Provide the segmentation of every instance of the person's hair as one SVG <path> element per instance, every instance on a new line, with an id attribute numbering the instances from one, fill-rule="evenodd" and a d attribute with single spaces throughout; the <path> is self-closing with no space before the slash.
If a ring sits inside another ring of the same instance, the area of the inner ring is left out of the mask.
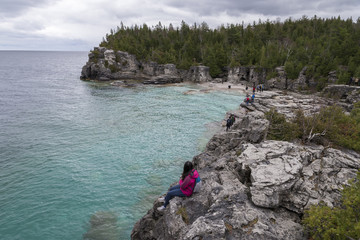
<path id="1" fill-rule="evenodd" d="M 182 176 L 182 180 L 184 180 L 186 176 L 190 174 L 193 168 L 193 166 L 192 162 L 188 161 L 186 162 L 185 162 L 183 171 Z"/>

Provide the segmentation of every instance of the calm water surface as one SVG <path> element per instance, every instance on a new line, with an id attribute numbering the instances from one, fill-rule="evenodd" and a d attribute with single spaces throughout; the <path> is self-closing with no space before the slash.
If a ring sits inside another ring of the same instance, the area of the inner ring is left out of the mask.
<path id="1" fill-rule="evenodd" d="M 226 111 L 237 108 L 242 97 L 233 93 L 223 93 L 217 92 L 188 95 L 182 94 L 197 87 L 188 85 L 163 87 L 153 86 L 144 86 L 132 88 L 121 88 L 105 84 L 84 82 L 79 80 L 81 68 L 87 61 L 87 52 L 52 52 L 0 51 L 0 235 L 2 240 L 25 239 L 29 240 L 48 239 L 55 240 L 88 238 L 95 239 L 104 228 L 109 239 L 130 239 L 130 233 L 135 222 L 146 213 L 158 196 L 166 191 L 170 183 L 178 180 L 183 164 L 201 151 L 211 135 L 211 127 L 224 117 Z"/>

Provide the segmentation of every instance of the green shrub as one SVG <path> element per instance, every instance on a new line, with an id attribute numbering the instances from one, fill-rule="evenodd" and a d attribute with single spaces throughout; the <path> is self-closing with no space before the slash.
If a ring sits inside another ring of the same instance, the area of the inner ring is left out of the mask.
<path id="1" fill-rule="evenodd" d="M 356 104 L 350 115 L 346 115 L 341 108 L 336 106 L 332 106 L 322 110 L 320 113 L 320 122 L 324 128 L 328 129 L 326 137 L 332 142 L 340 146 L 355 150 L 360 152 L 360 131 L 359 110 L 360 112 L 359 104 Z"/>
<path id="2" fill-rule="evenodd" d="M 284 115 L 279 113 L 274 109 L 272 109 L 264 115 L 268 119 L 270 123 L 267 136 L 268 139 L 277 140 L 289 141 L 299 138 L 304 143 L 310 142 L 316 135 L 326 139 L 332 143 L 339 146 L 355 150 L 356 151 L 360 151 L 360 103 L 356 103 L 350 115 L 346 115 L 341 107 L 337 106 L 332 106 L 321 109 L 319 113 L 309 116 L 305 116 L 303 112 L 300 110 L 295 113 L 295 118 L 291 121 L 287 121 Z"/>
<path id="3" fill-rule="evenodd" d="M 356 180 L 349 180 L 349 186 L 343 187 L 341 199 L 341 205 L 338 207 L 331 208 L 322 203 L 318 205 L 311 206 L 309 210 L 305 211 L 303 221 L 306 230 L 310 235 L 312 239 L 360 239 L 360 189 L 360 172 L 358 172 Z"/>
<path id="4" fill-rule="evenodd" d="M 303 66 L 302 65 L 297 63 L 298 62 L 291 61 L 287 61 L 285 64 L 285 70 L 288 78 L 290 79 L 294 79 L 298 78 L 300 72 Z"/>
<path id="5" fill-rule="evenodd" d="M 320 77 L 318 81 L 316 86 L 316 90 L 320 92 L 321 91 L 326 87 L 327 82 L 327 78 L 325 77 Z"/>
<path id="6" fill-rule="evenodd" d="M 118 72 L 116 71 L 118 70 L 115 64 L 110 65 L 108 66 L 112 73 Z"/>
<path id="7" fill-rule="evenodd" d="M 338 77 L 338 79 L 337 83 L 340 84 L 347 84 L 349 82 L 351 75 L 350 73 L 344 70 L 340 70 L 337 77 Z"/>
<path id="8" fill-rule="evenodd" d="M 181 216 L 183 221 L 188 225 L 189 223 L 189 217 L 188 215 L 185 207 L 181 207 L 177 210 L 176 214 Z"/>
<path id="9" fill-rule="evenodd" d="M 288 122 L 283 114 L 279 113 L 274 109 L 272 109 L 264 114 L 266 118 L 270 123 L 267 135 L 267 138 L 273 140 L 289 141 L 294 139 L 298 137 L 299 133 L 298 134 L 299 130 L 297 125 L 291 122 Z"/>
<path id="10" fill-rule="evenodd" d="M 267 80 L 269 80 L 273 78 L 277 77 L 277 75 L 278 75 L 276 71 L 275 70 L 273 71 L 268 71 L 266 77 Z"/>

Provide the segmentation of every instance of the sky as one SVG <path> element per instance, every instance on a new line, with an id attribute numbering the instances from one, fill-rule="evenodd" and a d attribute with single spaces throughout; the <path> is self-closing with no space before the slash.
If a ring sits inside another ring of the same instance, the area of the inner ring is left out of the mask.
<path id="1" fill-rule="evenodd" d="M 155 1 L 145 0 L 0 0 L 0 50 L 45 50 L 64 51 L 89 51 L 100 44 L 104 36 L 122 23 L 126 26 L 141 25 L 146 24 L 150 27 L 157 25 L 160 21 L 163 26 L 167 26 L 171 23 L 174 27 L 178 27 L 183 20 L 189 25 L 205 22 L 213 29 L 221 25 L 234 24 L 250 24 L 254 22 L 270 20 L 271 21 L 284 21 L 290 17 L 295 20 L 305 16 L 311 18 L 315 16 L 323 18 L 340 17 L 344 19 L 352 18 L 355 22 L 360 16 L 360 0 L 219 0 L 159 0 Z"/>

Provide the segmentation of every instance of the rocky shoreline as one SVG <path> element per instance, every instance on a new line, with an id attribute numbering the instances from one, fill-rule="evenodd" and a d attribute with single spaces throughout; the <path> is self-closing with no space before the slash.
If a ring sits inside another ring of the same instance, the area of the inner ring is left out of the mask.
<path id="1" fill-rule="evenodd" d="M 306 67 L 300 72 L 297 79 L 288 79 L 284 67 L 280 66 L 276 68 L 277 76 L 270 79 L 266 79 L 266 69 L 249 66 L 228 67 L 221 77 L 213 79 L 210 75 L 210 69 L 206 66 L 193 66 L 186 70 L 177 69 L 174 64 L 159 64 L 155 62 L 140 61 L 133 55 L 126 52 L 116 51 L 102 47 L 96 47 L 89 54 L 88 62 L 83 66 L 80 79 L 87 81 L 110 81 L 112 85 L 123 87 L 130 87 L 142 84 L 173 84 L 187 82 L 206 84 L 214 84 L 221 83 L 225 86 L 232 85 L 246 85 L 250 88 L 254 85 L 262 84 L 265 90 L 271 90 L 308 91 L 315 88 L 317 84 L 315 80 L 305 75 Z M 360 100 L 360 86 L 333 85 L 337 80 L 335 72 L 330 72 L 327 81 L 328 86 L 323 90 L 324 94 L 335 97 L 344 103 L 342 107 L 347 107 L 346 111 L 350 111 L 352 104 Z"/>
<path id="2" fill-rule="evenodd" d="M 318 111 L 321 107 L 335 104 L 334 100 L 313 95 L 303 95 L 291 92 L 275 91 L 264 91 L 256 95 L 255 102 L 251 107 L 241 106 L 237 109 L 227 113 L 236 115 L 236 122 L 229 131 L 223 130 L 213 136 L 207 145 L 205 151 L 193 158 L 193 162 L 201 175 L 203 182 L 203 190 L 188 198 L 173 198 L 164 212 L 160 212 L 156 209 L 162 204 L 156 200 L 152 208 L 135 224 L 130 239 L 275 239 L 307 239 L 301 221 L 305 209 L 311 205 L 322 201 L 331 206 L 338 204 L 341 187 L 350 179 L 355 177 L 360 165 L 360 155 L 353 151 L 336 149 L 319 145 L 306 145 L 281 141 L 265 140 L 269 123 L 264 117 L 264 113 L 274 108 L 288 117 L 293 118 L 295 109 L 303 109 L 305 114 L 312 114 Z M 225 89 L 225 85 L 208 83 L 207 88 L 212 89 Z M 233 90 L 244 91 L 244 86 L 234 86 Z"/>
<path id="3" fill-rule="evenodd" d="M 162 204 L 155 201 L 153 207 L 134 226 L 131 236 L 132 240 L 149 239 L 189 239 L 194 240 L 207 239 L 307 239 L 301 221 L 304 211 L 312 204 L 323 202 L 330 206 L 339 204 L 340 191 L 349 179 L 354 178 L 360 166 L 360 154 L 353 151 L 336 149 L 329 146 L 315 145 L 305 145 L 294 142 L 275 141 L 266 139 L 269 123 L 263 115 L 273 108 L 290 119 L 293 118 L 296 110 L 302 109 L 305 115 L 317 113 L 322 107 L 337 104 L 350 113 L 355 103 L 360 101 L 360 86 L 333 85 L 337 81 L 335 72 L 330 72 L 327 81 L 328 86 L 320 93 L 304 95 L 293 91 L 308 91 L 316 87 L 316 82 L 306 76 L 304 67 L 297 79 L 288 79 L 283 67 L 276 68 L 277 76 L 271 79 L 266 79 L 266 70 L 253 67 L 236 67 L 229 69 L 222 78 L 212 79 L 207 66 L 194 66 L 187 70 L 178 70 L 174 64 L 158 64 L 154 62 L 140 62 L 132 54 L 99 47 L 89 54 L 89 60 L 83 68 L 81 75 L 81 80 L 110 81 L 113 86 L 130 87 L 140 84 L 181 84 L 185 82 L 201 84 L 202 89 L 198 91 L 190 91 L 184 94 L 206 93 L 213 90 L 230 91 L 241 91 L 245 94 L 250 93 L 253 85 L 263 84 L 266 91 L 256 94 L 255 103 L 248 106 L 243 103 L 235 110 L 227 113 L 225 120 L 231 114 L 236 115 L 236 121 L 229 131 L 222 130 L 213 136 L 202 153 L 194 157 L 193 161 L 203 181 L 203 190 L 189 198 L 174 198 L 163 213 L 156 210 Z M 245 85 L 250 88 L 245 92 Z"/>

